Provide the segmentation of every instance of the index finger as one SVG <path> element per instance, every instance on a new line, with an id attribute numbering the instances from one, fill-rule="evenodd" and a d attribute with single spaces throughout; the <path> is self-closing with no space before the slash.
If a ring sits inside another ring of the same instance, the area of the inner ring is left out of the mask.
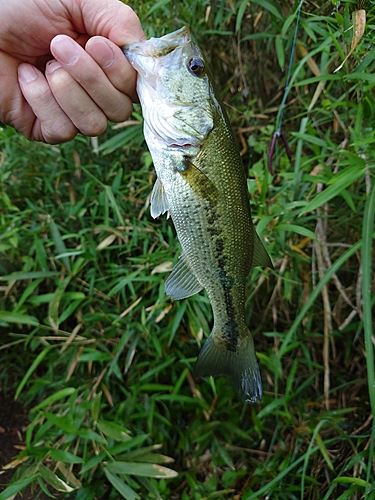
<path id="1" fill-rule="evenodd" d="M 86 52 L 91 56 L 102 69 L 107 77 L 115 88 L 121 92 L 129 96 L 133 102 L 138 102 L 137 94 L 135 90 L 136 82 L 136 73 L 124 55 L 123 51 L 116 45 L 109 40 L 99 36 L 91 37 L 85 47 Z"/>

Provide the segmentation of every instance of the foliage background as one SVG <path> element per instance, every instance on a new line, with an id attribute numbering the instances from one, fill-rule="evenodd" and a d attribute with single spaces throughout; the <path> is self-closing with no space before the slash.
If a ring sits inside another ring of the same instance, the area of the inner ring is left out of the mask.
<path id="1" fill-rule="evenodd" d="M 283 94 L 298 2 L 285 1 L 163 1 L 134 3 L 147 36 L 159 36 L 188 24 L 211 61 L 216 81 L 235 132 L 248 175 L 253 217 L 273 259 L 275 271 L 256 268 L 248 279 L 247 321 L 254 335 L 264 384 L 264 400 L 256 406 L 244 405 L 224 378 L 193 381 L 189 371 L 213 321 L 209 301 L 204 293 L 176 303 L 164 294 L 163 283 L 180 250 L 171 222 L 163 218 L 152 221 L 148 208 L 154 174 L 143 138 L 140 109 L 136 106 L 130 123 L 110 127 L 97 143 L 83 136 L 59 147 L 30 143 L 9 128 L 0 130 L 0 380 L 2 391 L 14 393 L 30 410 L 30 424 L 24 436 L 24 448 L 11 466 L 16 468 L 12 483 L 0 494 L 0 500 L 11 498 L 31 483 L 37 497 L 50 491 L 62 498 L 90 499 L 135 498 L 190 499 L 214 498 L 331 499 L 375 499 L 374 428 L 375 395 L 373 349 L 373 308 L 375 296 L 373 254 L 375 196 L 374 165 L 375 88 L 373 38 L 375 8 L 370 4 L 346 1 L 304 2 L 283 126 L 294 156 L 290 163 L 280 142 L 273 160 L 274 176 L 267 171 L 267 156 Z M 367 12 L 365 33 L 341 71 L 334 72 L 350 50 L 353 38 L 353 16 L 361 8 Z"/>

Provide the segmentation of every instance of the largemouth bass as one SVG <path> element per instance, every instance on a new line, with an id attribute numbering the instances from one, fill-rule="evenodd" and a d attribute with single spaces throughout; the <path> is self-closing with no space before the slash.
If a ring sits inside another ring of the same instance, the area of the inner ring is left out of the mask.
<path id="1" fill-rule="evenodd" d="M 184 299 L 206 288 L 213 310 L 214 320 L 213 330 L 204 344 L 193 370 L 193 377 L 227 374 L 231 378 L 235 388 L 246 401 L 255 402 L 262 397 L 262 385 L 252 336 L 245 322 L 244 308 L 245 298 L 245 282 L 251 268 L 259 265 L 273 267 L 270 259 L 254 229 L 251 217 L 247 185 L 241 160 L 228 120 L 216 97 L 207 72 L 207 64 L 200 50 L 192 40 L 188 28 L 183 28 L 170 34 L 124 47 L 124 53 L 138 73 L 137 88 L 144 118 L 144 135 L 154 162 L 157 178 L 151 197 L 151 214 L 154 218 L 166 212 L 172 218 L 182 250 L 179 260 L 165 283 L 165 293 L 174 299 Z"/>

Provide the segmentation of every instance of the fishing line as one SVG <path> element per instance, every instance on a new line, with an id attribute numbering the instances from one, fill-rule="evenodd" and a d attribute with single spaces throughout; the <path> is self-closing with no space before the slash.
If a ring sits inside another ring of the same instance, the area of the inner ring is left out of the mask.
<path id="1" fill-rule="evenodd" d="M 268 157 L 268 169 L 273 176 L 272 161 L 274 153 L 277 140 L 280 138 L 282 139 L 286 152 L 290 161 L 291 161 L 292 157 L 288 142 L 285 136 L 281 130 L 284 114 L 285 106 L 289 91 L 289 86 L 292 66 L 294 58 L 297 37 L 302 6 L 305 0 L 300 0 L 297 10 L 297 15 L 296 22 L 292 44 L 288 69 L 284 93 L 282 101 L 280 106 L 280 110 L 277 117 L 276 126 L 276 130 L 274 133 L 272 140 Z"/>

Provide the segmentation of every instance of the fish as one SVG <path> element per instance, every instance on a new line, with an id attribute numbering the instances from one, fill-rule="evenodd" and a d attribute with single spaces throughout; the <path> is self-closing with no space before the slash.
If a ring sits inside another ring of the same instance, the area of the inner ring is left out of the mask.
<path id="1" fill-rule="evenodd" d="M 184 27 L 161 37 L 133 43 L 123 47 L 125 55 L 137 73 L 137 90 L 144 120 L 144 136 L 152 157 L 157 176 L 150 198 L 152 218 L 165 214 L 172 219 L 182 251 L 165 284 L 165 293 L 175 300 L 184 299 L 206 289 L 213 311 L 213 327 L 196 360 L 192 374 L 194 378 L 222 375 L 229 375 L 236 390 L 245 401 L 255 403 L 262 398 L 262 383 L 252 335 L 245 321 L 245 296 L 246 280 L 252 268 L 258 266 L 273 267 L 269 256 L 254 228 L 251 216 L 249 195 L 243 165 L 229 121 L 215 91 L 207 60 L 192 38 L 188 28 Z"/>

